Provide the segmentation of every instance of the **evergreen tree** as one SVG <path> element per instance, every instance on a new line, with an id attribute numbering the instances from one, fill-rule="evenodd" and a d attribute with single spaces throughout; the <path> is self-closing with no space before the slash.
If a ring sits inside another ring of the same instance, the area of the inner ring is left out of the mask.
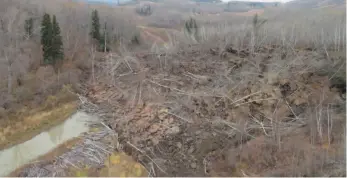
<path id="1" fill-rule="evenodd" d="M 101 38 L 99 37 L 101 36 L 100 33 L 100 22 L 98 12 L 97 10 L 93 10 L 91 20 L 92 18 L 92 23 L 91 30 L 90 34 L 92 38 L 93 39 L 99 43 L 100 43 Z"/>
<path id="2" fill-rule="evenodd" d="M 59 25 L 56 19 L 56 18 L 55 14 L 53 17 L 52 24 L 52 53 L 51 53 L 53 61 L 53 64 L 55 64 L 59 61 L 57 60 L 62 60 L 64 57 L 63 44 L 61 34 L 60 35 L 61 31 Z"/>
<path id="3" fill-rule="evenodd" d="M 195 40 L 199 41 L 199 30 L 196 20 L 192 18 L 189 19 L 189 20 L 185 22 L 185 29 L 188 34 L 189 35 L 195 39 Z"/>
<path id="4" fill-rule="evenodd" d="M 46 13 L 47 14 L 44 14 L 41 26 L 41 42 L 43 53 L 43 59 L 45 64 L 51 64 L 53 63 L 52 54 L 52 25 L 50 15 Z"/>
<path id="5" fill-rule="evenodd" d="M 135 34 L 132 36 L 131 43 L 135 45 L 139 45 L 140 43 L 140 35 L 139 34 Z"/>
<path id="6" fill-rule="evenodd" d="M 24 26 L 26 34 L 29 38 L 32 36 L 33 30 L 33 22 L 34 22 L 33 18 L 28 18 L 30 19 L 25 20 L 25 24 Z"/>

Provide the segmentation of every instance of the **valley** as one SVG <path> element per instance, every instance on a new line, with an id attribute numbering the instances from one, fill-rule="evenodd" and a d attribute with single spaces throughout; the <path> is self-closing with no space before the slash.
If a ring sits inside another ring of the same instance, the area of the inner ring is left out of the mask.
<path id="1" fill-rule="evenodd" d="M 116 1 L 92 1 L 54 0 L 47 2 L 39 0 L 1 0 L 0 5 L 0 176 L 39 177 L 98 177 L 102 177 L 231 176 L 345 176 L 346 98 L 346 1 L 334 0 L 295 0 L 287 3 L 235 2 L 205 2 L 185 0 L 167 0 L 122 2 L 118 6 Z"/>

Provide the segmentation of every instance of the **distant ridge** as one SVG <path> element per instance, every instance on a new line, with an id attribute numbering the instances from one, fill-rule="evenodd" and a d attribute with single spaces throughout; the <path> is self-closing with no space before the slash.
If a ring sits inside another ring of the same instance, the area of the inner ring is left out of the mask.
<path id="1" fill-rule="evenodd" d="M 133 1 L 137 1 L 135 0 L 84 0 L 90 3 L 103 3 L 117 5 L 119 1 L 119 4 L 126 4 Z"/>
<path id="2" fill-rule="evenodd" d="M 317 8 L 327 6 L 342 5 L 346 4 L 346 0 L 293 0 L 295 1 L 291 1 L 285 4 L 287 7 L 302 8 Z"/>

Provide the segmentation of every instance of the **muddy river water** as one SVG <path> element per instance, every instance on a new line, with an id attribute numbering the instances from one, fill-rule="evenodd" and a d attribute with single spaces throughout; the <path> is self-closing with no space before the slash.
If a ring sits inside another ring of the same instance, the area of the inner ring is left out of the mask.
<path id="1" fill-rule="evenodd" d="M 97 119 L 83 112 L 76 112 L 61 124 L 54 127 L 37 135 L 31 139 L 25 142 L 19 144 L 7 149 L 0 151 L 0 176 L 6 176 L 17 168 L 29 163 L 39 157 L 48 153 L 55 148 L 61 144 L 69 140 L 79 136 L 83 133 L 88 131 L 89 127 L 87 123 Z"/>

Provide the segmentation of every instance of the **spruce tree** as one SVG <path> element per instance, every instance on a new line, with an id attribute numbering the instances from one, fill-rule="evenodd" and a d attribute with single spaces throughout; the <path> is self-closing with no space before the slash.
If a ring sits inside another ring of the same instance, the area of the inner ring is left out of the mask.
<path id="1" fill-rule="evenodd" d="M 33 31 L 33 22 L 34 22 L 33 18 L 28 18 L 30 19 L 25 20 L 25 24 L 24 26 L 26 34 L 28 37 L 29 39 L 32 35 Z"/>
<path id="2" fill-rule="evenodd" d="M 92 21 L 91 31 L 90 34 L 92 38 L 93 39 L 99 43 L 100 43 L 101 38 L 99 37 L 101 36 L 100 33 L 100 22 L 98 12 L 97 10 L 93 10 L 91 19 Z"/>
<path id="3" fill-rule="evenodd" d="M 43 53 L 43 59 L 45 64 L 51 64 L 53 63 L 52 54 L 52 26 L 51 19 L 49 14 L 45 13 L 43 17 L 42 23 L 41 26 L 41 42 Z"/>
<path id="4" fill-rule="evenodd" d="M 195 39 L 195 40 L 199 41 L 199 30 L 196 20 L 192 18 L 189 19 L 189 20 L 185 22 L 185 29 L 188 34 L 189 35 Z"/>
<path id="5" fill-rule="evenodd" d="M 61 60 L 64 58 L 63 45 L 61 34 L 60 35 L 61 31 L 59 25 L 56 19 L 56 18 L 55 14 L 53 17 L 52 24 L 52 53 L 51 53 L 53 61 L 53 64 L 55 64 L 59 61 L 57 60 Z"/>

